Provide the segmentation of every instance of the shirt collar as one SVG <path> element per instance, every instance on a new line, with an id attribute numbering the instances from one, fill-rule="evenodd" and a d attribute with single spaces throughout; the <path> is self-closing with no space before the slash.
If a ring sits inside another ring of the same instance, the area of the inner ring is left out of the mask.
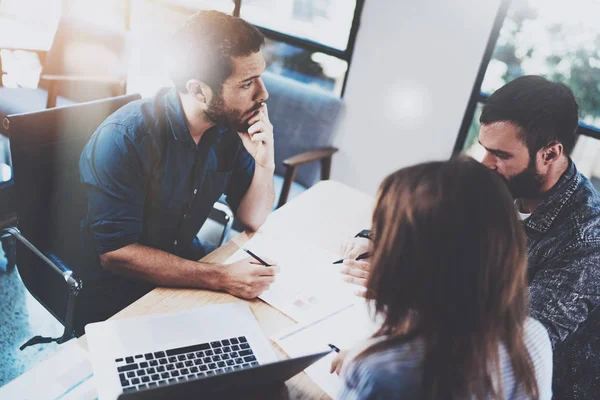
<path id="1" fill-rule="evenodd" d="M 581 175 L 579 174 L 575 165 L 569 157 L 569 166 L 559 180 L 549 192 L 545 198 L 525 222 L 525 226 L 540 232 L 545 233 L 551 226 L 557 216 L 576 190 L 581 180 Z"/>
<path id="2" fill-rule="evenodd" d="M 186 118 L 177 89 L 173 86 L 164 97 L 165 115 L 174 138 L 178 141 L 184 142 L 188 142 L 193 140 L 190 133 Z M 219 136 L 229 130 L 225 127 L 216 125 L 208 130 L 214 132 Z"/>

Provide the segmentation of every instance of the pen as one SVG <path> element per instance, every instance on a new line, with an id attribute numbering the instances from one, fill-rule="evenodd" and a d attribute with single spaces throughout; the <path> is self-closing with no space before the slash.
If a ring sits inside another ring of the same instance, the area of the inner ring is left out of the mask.
<path id="1" fill-rule="evenodd" d="M 356 258 L 356 261 L 359 261 L 367 258 L 371 256 L 371 254 L 370 252 L 366 252 L 361 254 Z M 334 264 L 342 264 L 344 260 L 345 259 L 340 259 L 342 260 L 338 260 L 334 262 L 332 263 Z"/>
<path id="2" fill-rule="evenodd" d="M 333 350 L 338 353 L 340 352 L 340 349 L 336 346 L 332 344 L 328 344 L 329 347 Z"/>
<path id="3" fill-rule="evenodd" d="M 263 266 L 270 267 L 271 265 L 266 262 L 256 255 L 249 250 L 245 248 L 243 250 L 252 257 L 256 260 L 260 262 Z"/>

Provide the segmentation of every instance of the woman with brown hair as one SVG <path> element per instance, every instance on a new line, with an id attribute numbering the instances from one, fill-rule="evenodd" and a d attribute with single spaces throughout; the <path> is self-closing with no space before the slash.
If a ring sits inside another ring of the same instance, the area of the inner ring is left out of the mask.
<path id="1" fill-rule="evenodd" d="M 367 292 L 376 313 L 383 321 L 381 327 L 365 345 L 338 356 L 331 367 L 341 373 L 345 385 L 339 397 L 345 399 L 403 398 L 418 399 L 551 399 L 552 351 L 547 333 L 540 323 L 528 317 L 528 294 L 526 274 L 526 239 L 515 210 L 511 196 L 502 180 L 486 167 L 469 158 L 460 157 L 446 162 L 433 162 L 402 169 L 387 177 L 381 185 L 373 218 L 374 245 L 371 274 L 368 278 Z"/>

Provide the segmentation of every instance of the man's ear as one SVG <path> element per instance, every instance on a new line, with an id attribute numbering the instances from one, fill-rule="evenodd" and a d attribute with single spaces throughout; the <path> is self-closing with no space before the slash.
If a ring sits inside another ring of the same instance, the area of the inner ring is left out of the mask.
<path id="1" fill-rule="evenodd" d="M 564 152 L 563 145 L 559 142 L 556 141 L 551 143 L 542 149 L 542 159 L 545 164 L 549 164 L 559 159 Z"/>
<path id="2" fill-rule="evenodd" d="M 189 94 L 197 100 L 200 104 L 202 108 L 206 108 L 210 102 L 212 97 L 212 91 L 209 86 L 202 82 L 194 79 L 190 80 L 186 83 L 186 88 Z"/>

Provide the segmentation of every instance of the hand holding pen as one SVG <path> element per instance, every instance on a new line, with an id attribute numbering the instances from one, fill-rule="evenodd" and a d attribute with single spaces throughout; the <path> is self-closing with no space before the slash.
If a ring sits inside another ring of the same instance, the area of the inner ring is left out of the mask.
<path id="1" fill-rule="evenodd" d="M 364 287 L 367 287 L 367 282 L 370 272 L 370 262 L 366 261 L 371 256 L 371 252 L 366 252 L 359 255 L 355 260 L 349 259 L 344 259 L 334 262 L 334 264 L 343 263 L 344 267 L 339 271 L 346 276 L 344 276 L 344 281 Z M 364 295 L 364 291 L 360 291 L 358 294 L 362 296 Z"/>
<path id="2" fill-rule="evenodd" d="M 245 248 L 242 249 L 253 258 L 262 264 L 263 266 L 270 267 L 271 265 L 252 252 L 249 250 Z"/>
<path id="3" fill-rule="evenodd" d="M 355 262 L 356 261 L 359 261 L 370 257 L 371 255 L 371 253 L 370 252 L 366 252 L 361 254 L 356 258 Z M 333 264 L 340 264 L 344 263 L 345 259 L 339 259 L 341 260 L 334 261 Z"/>

